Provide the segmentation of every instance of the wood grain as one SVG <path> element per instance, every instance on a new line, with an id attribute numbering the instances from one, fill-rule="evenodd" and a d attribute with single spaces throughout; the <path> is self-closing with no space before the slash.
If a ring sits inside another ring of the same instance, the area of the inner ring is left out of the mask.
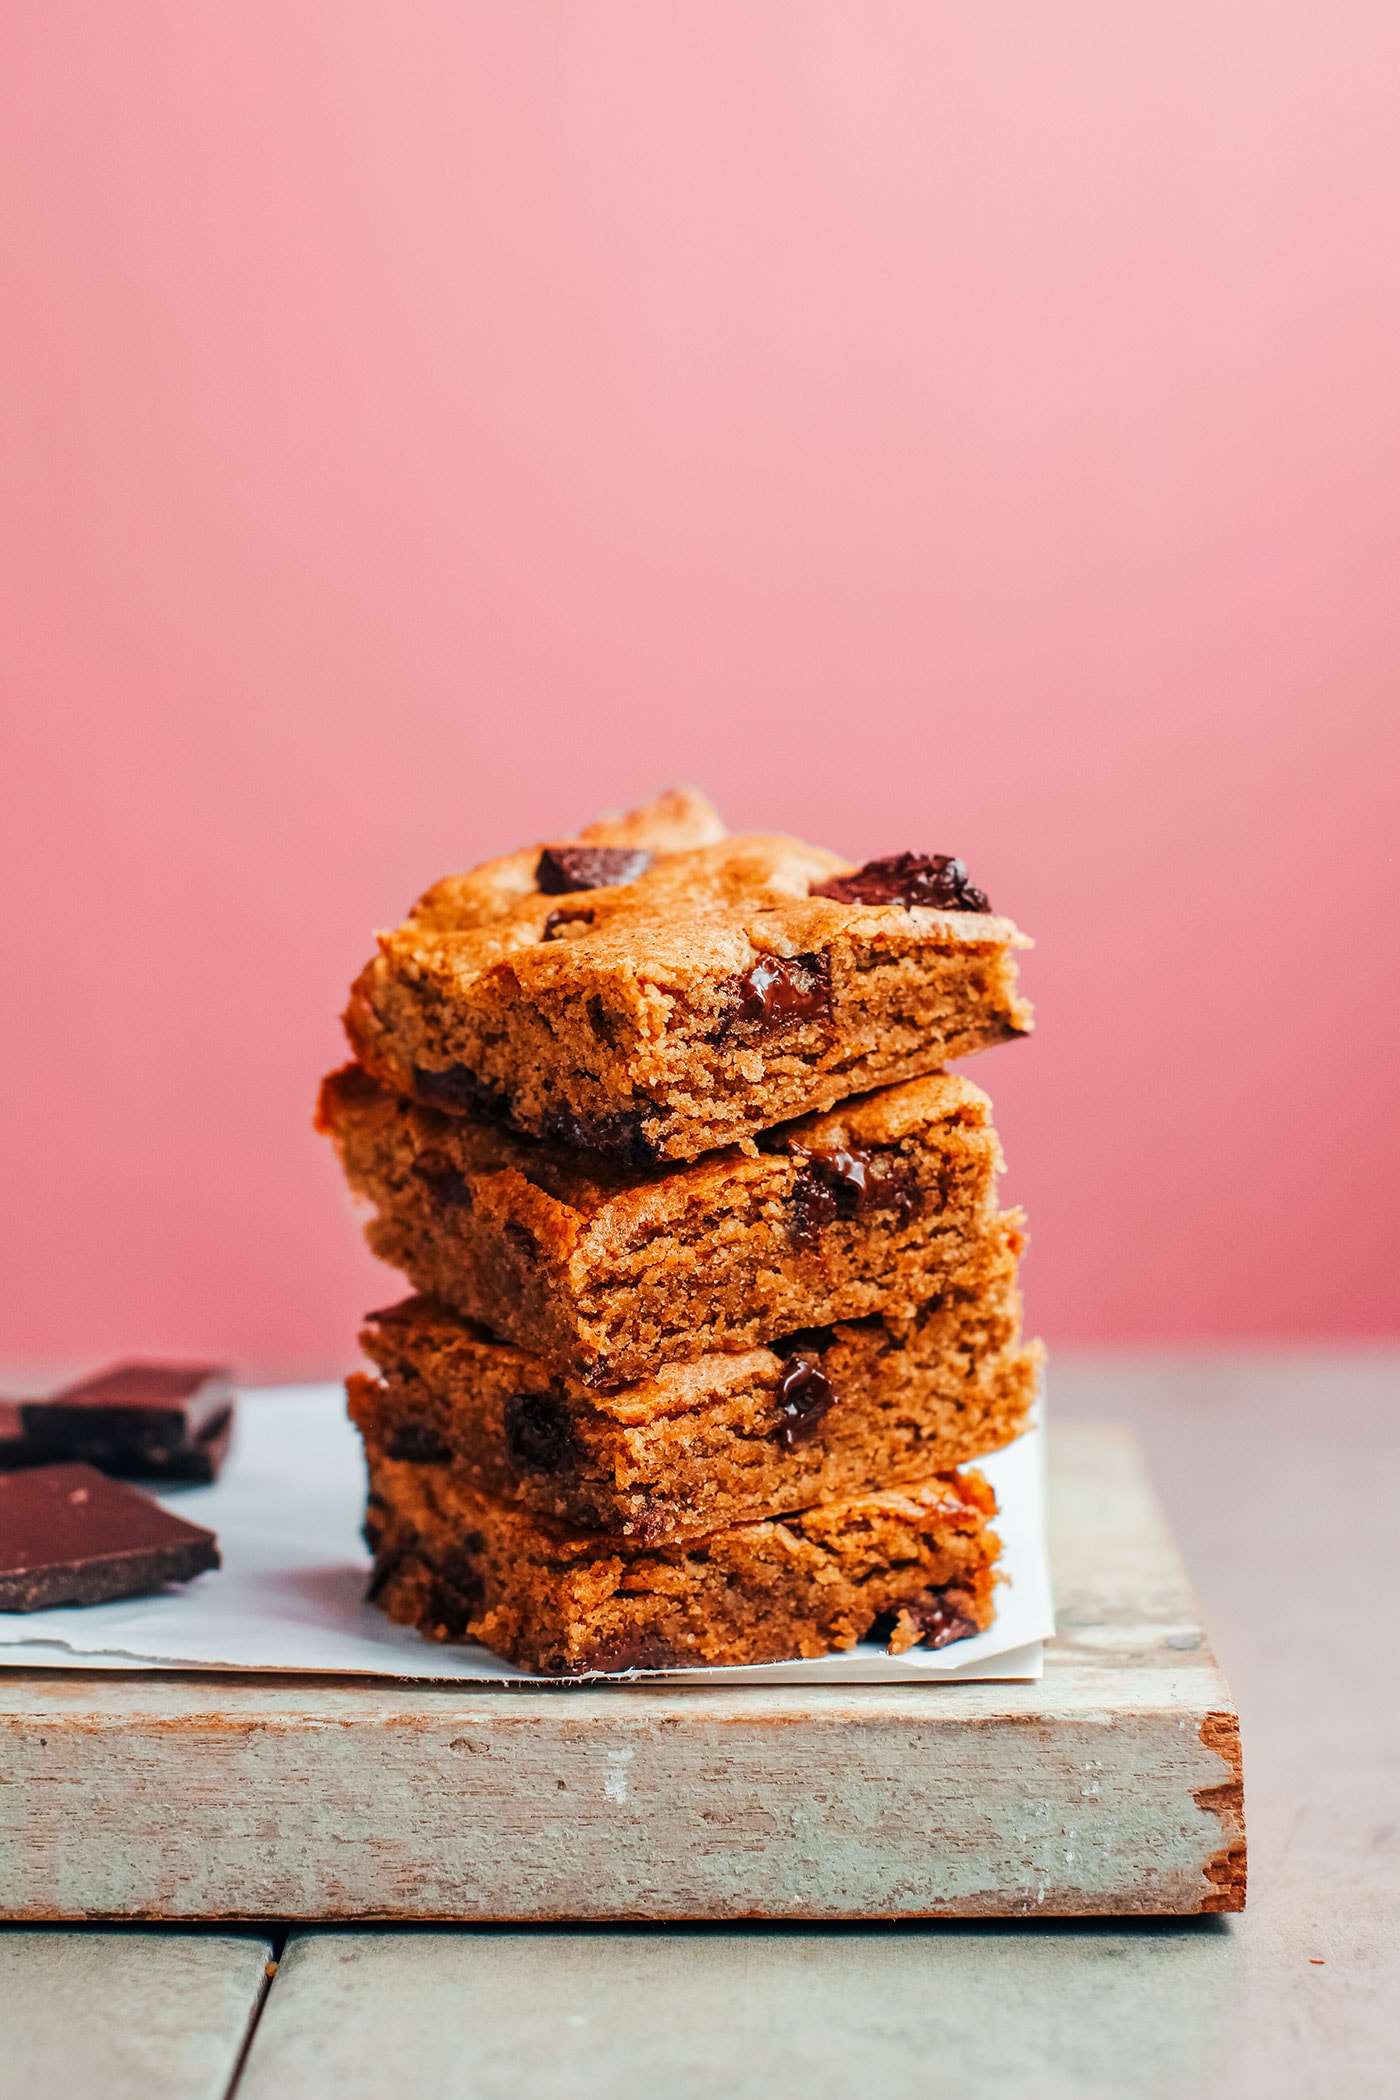
<path id="1" fill-rule="evenodd" d="M 721 1688 L 409 1685 L 307 1679 L 9 1672 L 0 1681 L 0 1914 L 16 1919 L 64 1917 L 549 1920 L 1180 1914 L 1242 1907 L 1244 1846 L 1234 1706 L 1206 1642 L 1131 1437 L 1096 1425 L 1072 1425 L 1051 1437 L 1052 1552 L 1061 1625 L 1042 1683 Z"/>

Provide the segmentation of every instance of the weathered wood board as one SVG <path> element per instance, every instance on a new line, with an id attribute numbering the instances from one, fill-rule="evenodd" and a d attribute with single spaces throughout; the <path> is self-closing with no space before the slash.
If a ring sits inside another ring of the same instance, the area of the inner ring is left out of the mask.
<path id="1" fill-rule="evenodd" d="M 1052 1560 L 1060 1625 L 1040 1684 L 698 1687 L 445 1686 L 281 1677 L 0 1671 L 0 1918 L 554 1920 L 1182 1914 L 1242 1907 L 1245 1863 L 1238 1724 L 1131 1437 L 1122 1431 L 1072 1423 L 1050 1435 Z"/>

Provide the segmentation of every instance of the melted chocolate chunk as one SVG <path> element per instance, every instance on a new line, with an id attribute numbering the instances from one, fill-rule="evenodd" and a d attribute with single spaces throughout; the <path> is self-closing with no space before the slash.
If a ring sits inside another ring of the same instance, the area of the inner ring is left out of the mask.
<path id="1" fill-rule="evenodd" d="M 499 1090 L 462 1065 L 455 1064 L 440 1070 L 413 1066 L 413 1089 L 417 1098 L 427 1104 L 496 1121 L 508 1121 L 508 1104 Z"/>
<path id="2" fill-rule="evenodd" d="M 464 1175 L 447 1154 L 434 1148 L 419 1154 L 412 1163 L 411 1173 L 427 1190 L 436 1202 L 444 1208 L 471 1208 L 473 1200 L 471 1188 Z"/>
<path id="3" fill-rule="evenodd" d="M 389 1459 L 422 1464 L 438 1464 L 446 1462 L 451 1456 L 450 1448 L 444 1439 L 428 1425 L 408 1420 L 391 1427 L 384 1439 L 384 1452 Z"/>
<path id="4" fill-rule="evenodd" d="M 552 910 L 546 917 L 542 938 L 547 941 L 557 938 L 559 927 L 577 924 L 590 926 L 596 917 L 592 908 L 560 909 Z"/>
<path id="5" fill-rule="evenodd" d="M 837 1395 L 818 1360 L 804 1352 L 790 1358 L 778 1382 L 777 1391 L 778 1424 L 775 1439 L 784 1449 L 791 1450 L 813 1439 L 824 1418 L 836 1403 Z"/>
<path id="6" fill-rule="evenodd" d="M 503 1235 L 526 1263 L 538 1261 L 540 1251 L 539 1244 L 528 1228 L 516 1221 L 508 1220 L 503 1227 Z"/>
<path id="7" fill-rule="evenodd" d="M 931 1649 L 940 1649 L 957 1641 L 975 1636 L 981 1630 L 974 1619 L 963 1609 L 970 1601 L 962 1591 L 951 1590 L 929 1590 L 898 1608 L 910 1616 L 921 1629 L 918 1645 Z M 892 1621 L 884 1636 L 887 1640 L 894 1627 Z"/>
<path id="8" fill-rule="evenodd" d="M 950 856 L 905 854 L 868 862 L 851 874 L 813 887 L 809 894 L 845 903 L 870 905 L 897 904 L 986 914 L 992 909 L 985 893 L 970 882 L 963 861 Z"/>
<path id="9" fill-rule="evenodd" d="M 831 1006 L 829 957 L 823 952 L 810 952 L 793 957 L 763 956 L 744 974 L 731 980 L 734 1007 L 726 1028 L 747 1024 L 759 1035 L 774 1034 L 813 1019 L 829 1019 Z"/>
<path id="10" fill-rule="evenodd" d="M 923 1199 L 911 1163 L 892 1151 L 857 1146 L 794 1154 L 801 1162 L 793 1181 L 789 1236 L 795 1247 L 812 1247 L 824 1226 L 837 1216 L 847 1219 L 881 1211 L 893 1212 L 901 1224 L 917 1213 Z"/>
<path id="11" fill-rule="evenodd" d="M 566 1408 L 552 1394 L 513 1394 L 506 1403 L 504 1413 L 505 1439 L 510 1460 L 519 1471 L 555 1475 L 578 1469 L 584 1457 Z"/>
<path id="12" fill-rule="evenodd" d="M 628 884 L 644 874 L 651 864 L 652 856 L 646 849 L 579 845 L 558 845 L 544 848 L 536 867 L 536 887 L 546 895 L 559 895 Z"/>
<path id="13" fill-rule="evenodd" d="M 804 1165 L 795 1176 L 789 1200 L 788 1238 L 791 1244 L 799 1250 L 807 1250 L 818 1244 L 822 1232 L 837 1216 L 837 1198 L 831 1187 L 816 1173 Z"/>

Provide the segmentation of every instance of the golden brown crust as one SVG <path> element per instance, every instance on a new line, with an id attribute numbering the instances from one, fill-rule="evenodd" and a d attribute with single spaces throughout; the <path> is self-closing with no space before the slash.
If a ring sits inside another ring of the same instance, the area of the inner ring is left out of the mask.
<path id="1" fill-rule="evenodd" d="M 876 1629 L 898 1650 L 924 1634 L 936 1643 L 991 1624 L 998 1542 L 987 1526 L 996 1504 L 977 1474 L 944 1475 L 766 1523 L 736 1526 L 684 1547 L 633 1549 L 569 1530 L 489 1497 L 448 1468 L 391 1460 L 371 1445 L 368 1534 L 377 1559 L 373 1593 L 390 1617 L 438 1640 L 478 1640 L 520 1665 L 550 1675 L 696 1665 L 743 1665 L 846 1649 Z"/>
<path id="2" fill-rule="evenodd" d="M 358 1059 L 388 1086 L 450 1111 L 489 1110 L 523 1131 L 637 1162 L 688 1158 L 878 1085 L 906 1079 L 1030 1029 L 1030 1009 L 1016 992 L 1013 950 L 1027 944 L 1010 920 L 990 914 L 839 902 L 809 892 L 851 865 L 830 853 L 778 835 L 749 834 L 674 849 L 658 842 L 651 866 L 634 880 L 562 899 L 532 887 L 539 847 L 434 885 L 403 924 L 387 934 L 353 990 L 345 1024 Z M 629 843 L 686 836 L 685 824 L 657 817 L 655 807 L 615 822 Z M 775 995 L 755 986 L 754 971 L 788 973 Z"/>
<path id="3" fill-rule="evenodd" d="M 378 1207 L 366 1233 L 372 1248 L 423 1291 L 562 1369 L 602 1383 L 630 1380 L 713 1349 L 748 1349 L 790 1331 L 885 1311 L 911 1318 L 993 1220 L 1000 1153 L 985 1094 L 958 1075 L 937 1075 L 861 1097 L 766 1134 L 762 1152 L 731 1147 L 684 1166 L 642 1169 L 536 1142 L 474 1118 L 433 1111 L 393 1093 L 354 1065 L 326 1079 L 317 1120 L 337 1145 L 350 1186 Z"/>
<path id="4" fill-rule="evenodd" d="M 1005 1446 L 1024 1430 L 1037 1388 L 1043 1351 L 1021 1342 L 1015 1265 L 1021 1237 L 1013 1217 L 989 1229 L 974 1258 L 949 1279 L 949 1288 L 908 1320 L 873 1318 L 806 1333 L 775 1351 L 764 1347 L 670 1366 L 618 1391 L 599 1393 L 426 1300 L 412 1299 L 371 1320 L 361 1341 L 382 1375 L 349 1381 L 350 1412 L 367 1441 L 397 1456 L 450 1463 L 494 1494 L 549 1517 L 643 1542 L 685 1538 L 939 1472 Z"/>

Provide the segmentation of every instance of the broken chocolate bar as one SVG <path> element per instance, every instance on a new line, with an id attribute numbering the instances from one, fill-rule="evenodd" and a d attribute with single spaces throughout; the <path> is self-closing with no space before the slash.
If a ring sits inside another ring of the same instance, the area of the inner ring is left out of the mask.
<path id="1" fill-rule="evenodd" d="M 31 1464 L 78 1460 L 113 1475 L 207 1483 L 216 1478 L 230 1440 L 236 1398 L 231 1373 L 220 1366 L 125 1363 L 68 1387 L 47 1401 L 21 1402 L 19 1411 L 26 1455 L 13 1463 Z"/>
<path id="2" fill-rule="evenodd" d="M 23 1434 L 19 1402 L 0 1398 L 0 1471 L 6 1471 L 32 1462 Z"/>
<path id="3" fill-rule="evenodd" d="M 0 1612 L 28 1612 L 66 1605 L 88 1605 L 149 1592 L 167 1583 L 184 1581 L 221 1564 L 215 1533 L 171 1515 L 149 1497 L 83 1464 L 60 1464 L 0 1475 Z"/>

